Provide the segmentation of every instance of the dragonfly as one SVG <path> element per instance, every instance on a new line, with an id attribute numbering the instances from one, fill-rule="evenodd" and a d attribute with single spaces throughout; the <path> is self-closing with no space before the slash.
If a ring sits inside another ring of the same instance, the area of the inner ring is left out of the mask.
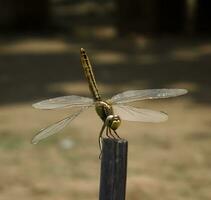
<path id="1" fill-rule="evenodd" d="M 80 114 L 84 111 L 91 107 L 95 107 L 96 112 L 101 119 L 103 124 L 98 137 L 99 146 L 101 147 L 101 144 L 104 131 L 107 138 L 120 139 L 120 136 L 118 135 L 116 130 L 118 129 L 120 125 L 122 120 L 144 122 L 151 122 L 156 123 L 165 121 L 168 119 L 168 115 L 164 112 L 134 107 L 127 104 L 134 102 L 142 100 L 153 99 L 159 99 L 179 96 L 187 93 L 187 89 L 156 89 L 134 90 L 129 90 L 115 95 L 109 99 L 103 100 L 98 90 L 96 81 L 91 64 L 85 49 L 81 48 L 80 51 L 81 63 L 88 83 L 92 98 L 74 95 L 53 98 L 36 103 L 31 106 L 37 109 L 46 109 L 50 110 L 68 108 L 79 108 L 77 111 L 58 122 L 51 125 L 37 133 L 32 140 L 32 143 L 35 144 L 46 138 L 59 132 L 76 118 Z"/>

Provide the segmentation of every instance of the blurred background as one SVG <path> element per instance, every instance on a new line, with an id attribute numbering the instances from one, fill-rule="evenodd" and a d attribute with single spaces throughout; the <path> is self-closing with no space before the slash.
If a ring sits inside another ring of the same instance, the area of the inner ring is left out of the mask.
<path id="1" fill-rule="evenodd" d="M 100 92 L 106 98 L 128 89 L 165 88 L 185 88 L 189 90 L 189 95 L 172 99 L 137 102 L 135 106 L 162 111 L 169 113 L 169 121 L 159 124 L 154 124 L 123 122 L 118 132 L 121 136 L 129 141 L 129 154 L 127 188 L 127 199 L 134 200 L 186 200 L 211 199 L 211 176 L 210 172 L 211 162 L 211 135 L 210 131 L 211 125 L 211 65 L 211 24 L 211 0 L 136 0 L 132 1 L 126 0 L 18 0 L 0 0 L 0 159 L 0 200 L 23 200 L 27 199 L 64 200 L 98 200 L 100 164 L 97 139 L 102 123 L 94 110 L 90 109 L 83 113 L 58 135 L 53 136 L 37 145 L 31 145 L 30 140 L 37 131 L 63 118 L 74 111 L 70 110 L 48 111 L 35 110 L 31 107 L 32 103 L 48 98 L 72 94 L 84 96 L 91 96 L 81 67 L 79 51 L 81 47 L 86 49 L 93 65 Z"/>

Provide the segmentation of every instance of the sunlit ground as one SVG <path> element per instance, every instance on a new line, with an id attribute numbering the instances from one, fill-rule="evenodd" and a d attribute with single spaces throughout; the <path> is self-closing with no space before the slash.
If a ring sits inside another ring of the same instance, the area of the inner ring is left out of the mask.
<path id="1" fill-rule="evenodd" d="M 169 114 L 169 119 L 166 123 L 154 124 L 123 122 L 118 131 L 119 135 L 129 141 L 129 152 L 127 190 L 127 199 L 136 200 L 186 200 L 211 199 L 211 193 L 210 189 L 211 181 L 210 167 L 211 143 L 210 122 L 211 118 L 209 72 L 211 45 L 210 40 L 162 39 L 154 39 L 139 37 L 101 41 L 97 39 L 93 41 L 68 39 L 60 36 L 45 38 L 36 37 L 16 38 L 11 41 L 2 42 L 0 49 L 0 79 L 1 83 L 0 132 L 0 200 L 22 200 L 26 199 L 65 200 L 98 200 L 100 159 L 98 159 L 99 151 L 97 139 L 102 123 L 92 108 L 83 113 L 58 135 L 53 136 L 37 145 L 32 145 L 29 141 L 38 130 L 71 114 L 73 110 L 43 111 L 32 109 L 31 104 L 42 99 L 71 94 L 90 96 L 80 64 L 79 55 L 80 46 L 86 48 L 92 60 L 100 91 L 104 96 L 108 97 L 125 90 L 132 89 L 159 88 L 185 88 L 190 91 L 186 96 L 165 100 L 145 101 L 134 104 L 140 107 L 164 111 Z"/>
<path id="2" fill-rule="evenodd" d="M 97 137 L 102 124 L 93 110 L 89 110 L 82 114 L 67 128 L 61 133 L 48 139 L 37 145 L 30 145 L 31 137 L 41 128 L 60 119 L 68 114 L 68 111 L 37 111 L 32 109 L 28 103 L 18 105 L 2 106 L 0 118 L 2 124 L 0 130 L 1 135 L 0 148 L 1 166 L 0 164 L 1 178 L 0 186 L 1 190 L 1 199 L 38 199 L 42 198 L 47 199 L 98 199 L 99 177 L 99 173 L 100 161 L 98 160 L 99 150 L 97 142 Z M 211 181 L 209 170 L 211 165 L 210 160 L 210 134 L 209 130 L 210 126 L 211 108 L 208 106 L 203 106 L 195 104 L 187 97 L 182 97 L 177 99 L 139 103 L 137 106 L 165 111 L 169 114 L 169 121 L 161 124 L 147 124 L 123 122 L 121 127 L 118 132 L 123 137 L 129 141 L 129 155 L 127 189 L 127 198 L 130 199 L 173 199 L 209 199 L 211 194 L 209 188 Z"/>

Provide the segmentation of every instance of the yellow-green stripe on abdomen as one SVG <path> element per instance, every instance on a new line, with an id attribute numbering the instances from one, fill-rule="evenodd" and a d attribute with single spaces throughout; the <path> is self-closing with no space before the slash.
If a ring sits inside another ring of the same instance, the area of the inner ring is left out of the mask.
<path id="1" fill-rule="evenodd" d="M 100 101 L 101 99 L 100 95 L 99 94 L 95 78 L 93 72 L 92 67 L 90 63 L 89 59 L 84 49 L 82 47 L 81 50 L 81 61 L 84 71 L 86 78 L 87 78 L 90 90 L 93 96 L 96 101 Z"/>

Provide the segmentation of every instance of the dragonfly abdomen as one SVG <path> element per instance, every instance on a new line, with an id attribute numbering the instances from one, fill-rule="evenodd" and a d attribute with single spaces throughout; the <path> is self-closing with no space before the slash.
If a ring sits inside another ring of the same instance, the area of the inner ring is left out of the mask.
<path id="1" fill-rule="evenodd" d="M 86 77 L 88 81 L 89 87 L 90 90 L 92 94 L 95 101 L 100 101 L 101 99 L 100 95 L 98 91 L 97 85 L 94 75 L 91 64 L 90 63 L 89 59 L 84 49 L 82 47 L 81 49 L 81 61 L 84 71 Z"/>

